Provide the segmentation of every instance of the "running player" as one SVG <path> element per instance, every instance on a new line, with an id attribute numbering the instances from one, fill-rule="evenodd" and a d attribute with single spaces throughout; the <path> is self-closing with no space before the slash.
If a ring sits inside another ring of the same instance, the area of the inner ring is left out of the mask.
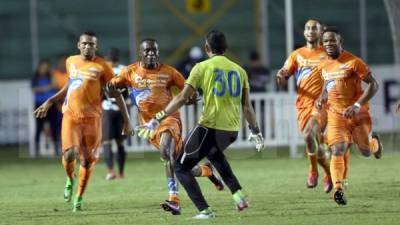
<path id="1" fill-rule="evenodd" d="M 144 124 L 148 122 L 172 100 L 172 86 L 182 90 L 185 82 L 184 78 L 177 70 L 170 66 L 159 62 L 159 50 L 157 41 L 153 39 L 144 39 L 140 44 L 139 51 L 140 61 L 130 65 L 125 68 L 118 77 L 112 79 L 110 89 L 114 89 L 120 87 L 130 87 L 135 99 L 135 105 L 139 108 L 140 123 Z M 162 122 L 152 137 L 149 137 L 145 130 L 139 129 L 138 136 L 149 138 L 151 142 L 156 148 L 160 150 L 161 158 L 164 159 L 167 179 L 167 184 L 169 191 L 169 199 L 160 204 L 164 210 L 169 211 L 174 215 L 178 215 L 181 211 L 180 204 L 180 198 L 178 194 L 178 183 L 175 177 L 173 163 L 178 155 L 182 145 L 181 132 L 181 122 L 179 112 L 174 112 Z M 206 176 L 213 182 L 217 189 L 222 190 L 224 185 L 213 173 L 210 165 L 197 166 L 192 172 L 195 176 Z"/>
<path id="2" fill-rule="evenodd" d="M 184 144 L 174 165 L 176 175 L 200 213 L 192 218 L 199 219 L 213 218 L 215 215 L 203 196 L 199 186 L 191 171 L 194 166 L 205 157 L 210 161 L 220 174 L 224 182 L 229 188 L 232 194 L 236 207 L 240 211 L 248 207 L 248 200 L 242 192 L 242 188 L 232 170 L 223 152 L 228 146 L 236 140 L 240 126 L 240 111 L 241 105 L 245 117 L 249 124 L 251 132 L 250 139 L 256 142 L 256 148 L 260 151 L 264 145 L 262 135 L 256 121 L 254 112 L 249 99 L 249 85 L 247 75 L 244 69 L 224 56 L 227 45 L 224 33 L 214 30 L 207 34 L 206 38 L 205 49 L 209 59 L 195 65 L 191 72 L 182 92 L 173 99 L 165 109 L 160 109 L 156 116 L 143 126 L 150 138 L 164 122 L 173 118 L 179 108 L 185 104 L 198 89 L 202 89 L 204 101 L 203 112 L 199 122 L 185 139 Z"/>
<path id="3" fill-rule="evenodd" d="M 77 46 L 80 51 L 80 55 L 75 55 L 68 58 L 66 62 L 67 71 L 69 75 L 69 83 L 34 111 L 35 116 L 39 118 L 46 116 L 48 110 L 55 102 L 64 99 L 63 110 L 62 129 L 61 134 L 63 155 L 62 160 L 67 176 L 66 185 L 64 191 L 64 200 L 67 202 L 71 201 L 75 179 L 75 159 L 78 154 L 80 158 L 80 163 L 78 188 L 73 205 L 73 212 L 82 210 L 83 199 L 82 198 L 99 155 L 98 148 L 101 142 L 101 111 L 102 88 L 113 76 L 112 68 L 106 62 L 103 58 L 96 56 L 97 44 L 97 38 L 93 32 L 85 32 L 80 35 L 79 41 Z M 118 105 L 122 111 L 124 118 L 124 125 L 123 132 L 130 135 L 132 134 L 133 130 L 129 123 L 129 118 L 123 98 L 118 95 L 117 100 Z"/>
<path id="4" fill-rule="evenodd" d="M 315 109 L 315 102 L 321 94 L 323 86 L 323 81 L 317 72 L 317 67 L 320 62 L 327 58 L 326 54 L 323 48 L 319 45 L 319 41 L 321 33 L 321 26 L 318 21 L 311 19 L 306 22 L 304 29 L 304 35 L 306 42 L 306 46 L 298 49 L 293 52 L 286 61 L 283 67 L 277 72 L 277 81 L 278 85 L 282 86 L 286 85 L 290 76 L 295 75 L 298 93 L 296 103 L 297 113 L 297 117 L 300 129 L 303 134 L 306 145 L 306 149 L 310 164 L 309 169 L 308 178 L 306 184 L 307 188 L 313 188 L 317 186 L 318 182 L 318 163 L 322 166 L 326 174 L 324 178 L 324 190 L 327 194 L 333 187 L 330 175 L 329 162 L 326 157 L 325 152 L 320 144 L 320 136 L 326 125 L 326 111 Z"/>
<path id="5" fill-rule="evenodd" d="M 343 186 L 343 178 L 345 167 L 344 156 L 349 147 L 352 143 L 356 144 L 363 155 L 368 157 L 372 154 L 378 159 L 382 157 L 382 152 L 383 148 L 378 135 L 371 132 L 371 117 L 369 111 L 368 101 L 374 96 L 378 89 L 378 85 L 375 79 L 372 75 L 367 65 L 359 58 L 342 49 L 342 40 L 338 31 L 336 28 L 327 28 L 323 34 L 323 45 L 329 58 L 320 63 L 318 70 L 325 81 L 324 91 L 318 102 L 320 106 L 324 100 L 327 100 L 328 109 L 327 136 L 327 141 L 329 146 L 332 151 L 331 166 L 330 167 L 335 190 L 334 195 L 335 202 L 340 205 L 345 205 L 347 201 L 344 195 Z M 363 90 L 361 86 L 363 80 L 368 86 Z"/>

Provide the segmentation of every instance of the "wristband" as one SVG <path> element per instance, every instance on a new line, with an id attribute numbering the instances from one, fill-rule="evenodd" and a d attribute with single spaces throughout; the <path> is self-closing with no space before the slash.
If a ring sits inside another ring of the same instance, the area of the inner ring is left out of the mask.
<path id="1" fill-rule="evenodd" d="M 358 102 L 357 102 L 353 104 L 355 105 L 354 106 L 358 108 L 359 110 L 361 108 L 361 104 Z"/>
<path id="2" fill-rule="evenodd" d="M 253 134 L 257 134 L 260 133 L 260 129 L 259 129 L 258 125 L 252 126 L 249 124 L 248 126 L 250 130 Z"/>
<path id="3" fill-rule="evenodd" d="M 161 111 L 157 113 L 156 112 L 155 119 L 159 122 L 160 122 L 168 116 L 166 112 L 163 110 Z"/>

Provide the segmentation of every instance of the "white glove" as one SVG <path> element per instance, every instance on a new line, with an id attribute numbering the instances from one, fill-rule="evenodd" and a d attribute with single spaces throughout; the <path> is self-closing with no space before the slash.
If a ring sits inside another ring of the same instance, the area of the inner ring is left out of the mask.
<path id="1" fill-rule="evenodd" d="M 251 131 L 250 134 L 248 138 L 248 141 L 254 142 L 256 144 L 256 148 L 258 152 L 259 152 L 264 149 L 264 139 L 261 133 L 262 132 L 255 134 L 254 135 Z"/>
<path id="2" fill-rule="evenodd" d="M 155 132 L 156 130 L 160 124 L 160 122 L 156 119 L 151 119 L 151 120 L 143 125 L 139 126 L 138 125 L 135 129 L 139 137 L 145 139 L 151 139 L 155 136 Z"/>

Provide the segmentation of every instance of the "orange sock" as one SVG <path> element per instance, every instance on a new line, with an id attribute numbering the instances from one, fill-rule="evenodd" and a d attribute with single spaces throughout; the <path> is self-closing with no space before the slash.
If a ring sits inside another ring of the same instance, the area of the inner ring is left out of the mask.
<path id="1" fill-rule="evenodd" d="M 350 154 L 350 149 L 347 149 L 347 150 L 344 156 L 344 161 L 345 167 L 343 175 L 343 179 L 347 179 L 348 177 L 349 166 Z"/>
<path id="2" fill-rule="evenodd" d="M 371 138 L 370 141 L 369 146 L 371 153 L 375 153 L 377 152 L 379 148 L 379 144 L 377 139 L 373 138 Z"/>
<path id="3" fill-rule="evenodd" d="M 167 200 L 175 202 L 179 205 L 180 203 L 180 197 L 176 194 L 170 194 L 169 197 L 169 199 Z"/>
<path id="4" fill-rule="evenodd" d="M 342 183 L 345 166 L 344 160 L 344 156 L 338 156 L 332 155 L 330 167 L 331 174 L 332 180 L 334 184 L 335 189 L 343 188 L 342 187 Z"/>
<path id="5" fill-rule="evenodd" d="M 212 176 L 212 171 L 209 167 L 204 165 L 201 165 L 199 166 L 201 170 L 201 175 L 199 176 L 203 177 L 207 177 Z"/>
<path id="6" fill-rule="evenodd" d="M 309 154 L 307 150 L 307 156 L 309 160 L 310 164 L 309 168 L 309 172 L 314 173 L 318 173 L 318 170 L 317 163 L 318 165 L 317 158 L 316 154 L 310 155 L 310 152 Z"/>
<path id="7" fill-rule="evenodd" d="M 77 196 L 82 196 L 84 193 L 88 183 L 90 177 L 93 171 L 94 167 L 94 163 L 92 164 L 91 164 L 89 168 L 86 168 L 81 165 L 80 167 L 79 174 L 79 180 L 78 187 Z"/>
<path id="8" fill-rule="evenodd" d="M 330 164 L 324 153 L 323 155 L 318 157 L 318 163 L 324 170 L 326 175 L 329 176 L 330 176 Z"/>
<path id="9" fill-rule="evenodd" d="M 76 160 L 74 160 L 71 162 L 67 162 L 64 158 L 63 156 L 62 159 L 62 163 L 64 167 L 64 169 L 68 178 L 72 179 L 71 180 L 75 178 L 75 170 Z"/>

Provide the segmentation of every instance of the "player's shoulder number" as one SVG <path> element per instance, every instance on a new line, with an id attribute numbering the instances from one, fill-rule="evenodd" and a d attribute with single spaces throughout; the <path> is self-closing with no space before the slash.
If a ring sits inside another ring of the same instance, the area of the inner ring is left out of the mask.
<path id="1" fill-rule="evenodd" d="M 215 82 L 213 90 L 214 95 L 221 97 L 226 95 L 226 89 L 228 89 L 229 95 L 232 97 L 237 97 L 240 95 L 241 91 L 241 84 L 240 77 L 237 71 L 232 70 L 228 71 L 225 71 L 218 68 L 214 69 L 215 78 L 214 80 Z M 228 88 L 225 87 L 228 86 Z"/>

